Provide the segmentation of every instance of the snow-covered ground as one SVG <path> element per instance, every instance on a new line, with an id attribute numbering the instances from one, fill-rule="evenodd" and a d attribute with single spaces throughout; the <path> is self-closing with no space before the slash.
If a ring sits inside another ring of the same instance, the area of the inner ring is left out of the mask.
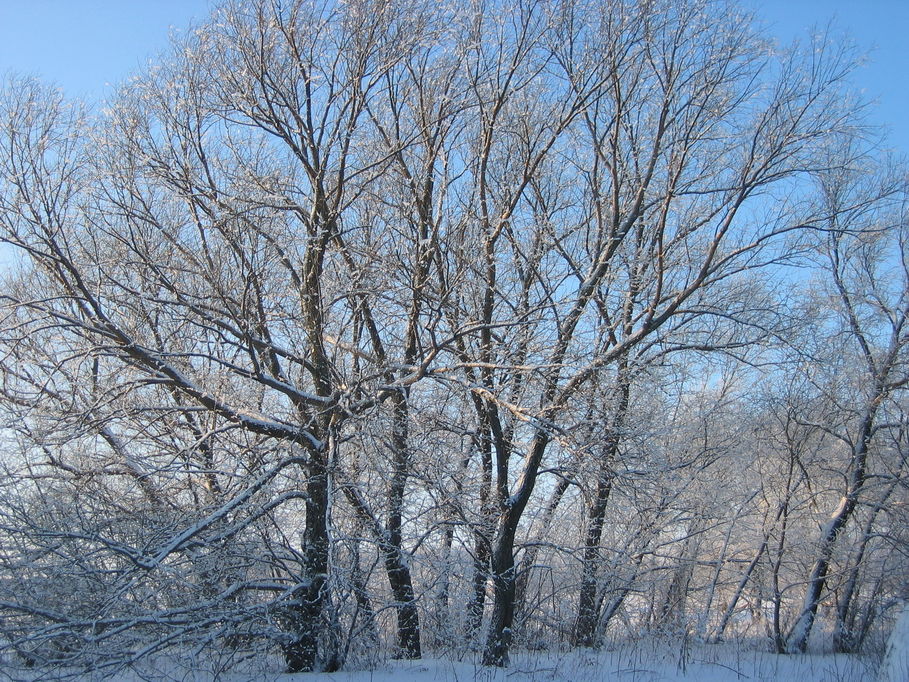
<path id="1" fill-rule="evenodd" d="M 905 602 L 900 615 L 893 629 L 888 642 L 887 649 L 880 671 L 880 682 L 909 682 L 909 602 Z"/>
<path id="2" fill-rule="evenodd" d="M 494 670 L 467 663 L 433 660 L 417 662 L 392 662 L 370 672 L 350 672 L 332 675 L 309 675 L 299 680 L 326 682 L 469 682 L 510 682 L 525 680 L 544 682 L 659 682 L 681 680 L 696 682 L 717 682 L 737 680 L 756 680 L 804 682 L 819 682 L 872 680 L 876 677 L 874 667 L 853 657 L 841 656 L 781 656 L 751 652 L 740 656 L 730 655 L 701 657 L 694 654 L 684 663 L 669 656 L 645 657 L 630 651 L 592 654 L 573 654 L 560 657 L 522 657 L 506 670 Z M 292 676 L 282 676 L 282 682 L 289 682 Z"/>
<path id="3" fill-rule="evenodd" d="M 131 682 L 146 680 L 162 680 L 186 682 L 474 682 L 516 682 L 524 680 L 542 682 L 664 682 L 680 680 L 695 682 L 757 681 L 792 682 L 871 682 L 877 679 L 878 664 L 876 660 L 848 655 L 780 655 L 743 648 L 731 644 L 711 645 L 640 642 L 617 645 L 602 651 L 580 651 L 560 655 L 549 653 L 525 653 L 515 655 L 508 669 L 485 668 L 472 661 L 429 659 L 417 661 L 387 661 L 370 670 L 351 670 L 330 674 L 283 674 L 277 658 L 269 664 L 248 662 L 228 669 L 213 664 L 205 674 L 170 662 L 146 668 L 140 672 L 106 678 Z M 54 675 L 42 679 L 57 679 Z"/>

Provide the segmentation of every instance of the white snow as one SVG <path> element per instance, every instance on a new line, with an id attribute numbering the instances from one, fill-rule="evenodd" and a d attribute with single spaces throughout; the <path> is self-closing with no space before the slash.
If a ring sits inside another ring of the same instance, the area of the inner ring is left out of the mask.
<path id="1" fill-rule="evenodd" d="M 879 682 L 909 682 L 909 601 L 904 603 L 902 611 L 895 624 L 888 641 L 887 650 L 879 674 Z"/>
<path id="2" fill-rule="evenodd" d="M 286 674 L 281 672 L 279 658 L 270 659 L 265 665 L 251 661 L 231 670 L 216 664 L 205 674 L 170 663 L 145 668 L 137 672 L 112 678 L 126 682 L 145 680 L 180 680 L 238 682 L 517 682 L 525 680 L 539 682 L 667 682 L 680 681 L 697 682 L 758 681 L 791 682 L 851 682 L 874 679 L 876 666 L 873 660 L 850 655 L 782 655 L 742 648 L 732 644 L 702 645 L 680 641 L 676 644 L 645 642 L 620 644 L 599 652 L 584 650 L 562 654 L 544 653 L 512 653 L 512 665 L 505 669 L 484 668 L 477 661 L 430 659 L 415 661 L 388 661 L 371 670 L 351 670 L 328 674 Z M 904 633 L 909 633 L 909 616 L 904 622 Z M 907 677 L 887 678 L 906 682 Z"/>

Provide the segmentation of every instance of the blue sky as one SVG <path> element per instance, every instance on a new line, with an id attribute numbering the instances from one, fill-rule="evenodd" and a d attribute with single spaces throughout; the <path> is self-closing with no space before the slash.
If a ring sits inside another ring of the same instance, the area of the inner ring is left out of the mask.
<path id="1" fill-rule="evenodd" d="M 200 21 L 209 14 L 209 0 L 0 0 L 0 73 L 11 71 L 40 76 L 61 85 L 67 94 L 95 101 L 113 95 L 113 86 L 166 47 L 170 31 L 186 30 L 194 19 Z"/>
<path id="2" fill-rule="evenodd" d="M 211 0 L 0 0 L 0 74 L 9 71 L 34 74 L 58 83 L 70 95 L 96 101 L 112 94 L 114 85 L 165 47 L 170 31 L 186 30 L 192 20 L 202 20 L 208 15 Z M 868 63 L 857 72 L 854 84 L 878 105 L 871 115 L 872 123 L 890 125 L 892 147 L 909 154 L 909 16 L 909 0 L 743 0 L 744 5 L 765 19 L 770 30 L 782 43 L 806 36 L 811 27 L 835 19 L 836 31 L 849 33 L 860 51 L 869 54 Z"/>
<path id="3" fill-rule="evenodd" d="M 909 155 L 909 0 L 743 0 L 744 6 L 751 9 L 765 21 L 770 33 L 783 43 L 788 43 L 797 38 L 805 38 L 814 27 L 825 27 L 832 19 L 833 35 L 842 39 L 851 39 L 860 53 L 866 56 L 865 62 L 854 75 L 853 85 L 875 105 L 868 115 L 873 124 L 887 126 L 890 131 L 889 146 L 903 154 Z"/>

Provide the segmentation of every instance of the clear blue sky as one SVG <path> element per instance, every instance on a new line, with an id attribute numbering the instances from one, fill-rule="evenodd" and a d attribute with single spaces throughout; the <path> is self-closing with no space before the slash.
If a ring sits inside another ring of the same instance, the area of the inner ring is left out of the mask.
<path id="1" fill-rule="evenodd" d="M 0 0 L 0 74 L 10 71 L 40 76 L 61 86 L 67 94 L 92 101 L 111 96 L 115 85 L 166 47 L 170 31 L 186 30 L 192 21 L 199 22 L 208 16 L 211 3 L 207 0 Z"/>
<path id="2" fill-rule="evenodd" d="M 853 84 L 876 107 L 868 114 L 872 123 L 890 128 L 890 147 L 909 156 L 909 0 L 741 0 L 743 4 L 764 20 L 769 31 L 782 43 L 787 44 L 794 39 L 806 37 L 814 27 L 824 28 L 832 19 L 834 36 L 851 38 L 859 52 L 867 57 L 853 78 Z"/>
<path id="3" fill-rule="evenodd" d="M 208 14 L 212 0 L 0 0 L 0 74 L 9 70 L 39 75 L 62 86 L 68 94 L 96 101 L 114 93 L 112 86 L 165 47 L 170 30 L 185 30 L 192 20 L 203 20 Z M 879 105 L 872 115 L 872 122 L 891 126 L 893 148 L 909 153 L 909 0 L 742 0 L 744 5 L 764 17 L 769 28 L 782 43 L 806 36 L 811 27 L 834 19 L 838 30 L 850 33 L 860 51 L 869 53 L 868 63 L 856 74 L 855 85 Z"/>

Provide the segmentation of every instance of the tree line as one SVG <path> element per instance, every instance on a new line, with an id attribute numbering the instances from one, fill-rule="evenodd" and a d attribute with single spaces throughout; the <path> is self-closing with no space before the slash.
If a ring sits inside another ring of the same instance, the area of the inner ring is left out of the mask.
<path id="1" fill-rule="evenodd" d="M 115 670 L 164 651 L 281 652 L 290 671 L 335 670 L 352 657 L 478 648 L 484 665 L 507 666 L 510 647 L 597 646 L 611 636 L 670 631 L 712 640 L 745 635 L 766 637 L 777 651 L 805 651 L 814 632 L 843 652 L 872 647 L 906 591 L 907 202 L 905 168 L 883 155 L 847 86 L 854 60 L 847 49 L 821 36 L 788 48 L 773 46 L 738 5 L 710 0 L 462 2 L 226 2 L 101 109 L 93 110 L 32 79 L 11 77 L 0 95 L 0 240 L 18 254 L 0 294 L 3 468 L 0 520 L 0 634 L 5 652 L 26 664 Z"/>

